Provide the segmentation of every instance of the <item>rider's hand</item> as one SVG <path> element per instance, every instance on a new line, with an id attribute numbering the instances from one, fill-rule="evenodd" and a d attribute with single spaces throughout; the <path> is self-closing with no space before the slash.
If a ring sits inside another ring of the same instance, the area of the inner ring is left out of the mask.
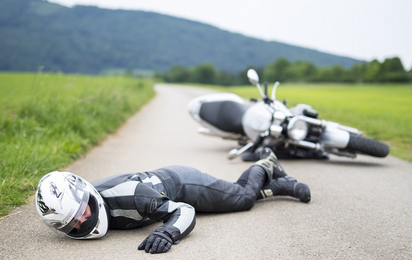
<path id="1" fill-rule="evenodd" d="M 146 253 L 150 253 L 149 252 L 153 254 L 158 253 L 164 253 L 168 251 L 170 249 L 173 242 L 171 238 L 165 233 L 156 231 L 154 231 L 138 246 L 138 250 L 142 250 L 144 249 Z"/>

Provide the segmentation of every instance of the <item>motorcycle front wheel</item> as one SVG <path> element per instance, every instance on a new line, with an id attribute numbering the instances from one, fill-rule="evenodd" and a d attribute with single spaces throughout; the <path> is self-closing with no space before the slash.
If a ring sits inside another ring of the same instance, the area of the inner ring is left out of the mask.
<path id="1" fill-rule="evenodd" d="M 351 135 L 347 146 L 346 149 L 356 152 L 376 157 L 386 157 L 389 153 L 389 146 L 384 143 L 375 140 L 360 136 L 357 136 Z"/>

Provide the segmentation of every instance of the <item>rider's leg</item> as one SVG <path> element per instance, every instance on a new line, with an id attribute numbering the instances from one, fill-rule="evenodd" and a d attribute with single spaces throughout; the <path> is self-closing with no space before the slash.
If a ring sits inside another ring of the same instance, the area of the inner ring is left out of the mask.
<path id="1" fill-rule="evenodd" d="M 310 193 L 309 187 L 305 184 L 297 182 L 297 180 L 287 175 L 283 168 L 280 164 L 272 150 L 268 148 L 264 148 L 261 153 L 261 159 L 255 164 L 262 166 L 267 172 L 271 172 L 273 179 L 266 185 L 262 188 L 261 192 L 261 196 L 258 196 L 258 199 L 265 198 L 273 196 L 289 196 L 294 197 L 299 199 L 303 202 L 309 202 L 311 198 Z"/>

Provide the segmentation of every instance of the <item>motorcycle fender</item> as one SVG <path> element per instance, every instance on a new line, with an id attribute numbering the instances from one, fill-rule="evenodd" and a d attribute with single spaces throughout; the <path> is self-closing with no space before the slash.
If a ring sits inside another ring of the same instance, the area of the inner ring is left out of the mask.
<path id="1" fill-rule="evenodd" d="M 320 138 L 320 142 L 324 148 L 335 148 L 342 149 L 346 148 L 350 138 L 350 134 L 346 131 L 339 129 L 333 125 L 328 124 L 323 130 Z"/>

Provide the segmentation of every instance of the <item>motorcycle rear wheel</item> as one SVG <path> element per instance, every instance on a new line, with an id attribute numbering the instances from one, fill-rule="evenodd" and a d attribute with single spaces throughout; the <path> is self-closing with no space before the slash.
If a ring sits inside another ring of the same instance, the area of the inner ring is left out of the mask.
<path id="1" fill-rule="evenodd" d="M 354 151 L 360 153 L 365 154 L 376 157 L 386 157 L 389 153 L 389 146 L 384 143 L 375 140 L 360 136 L 357 136 L 351 135 L 347 146 L 346 149 Z"/>

